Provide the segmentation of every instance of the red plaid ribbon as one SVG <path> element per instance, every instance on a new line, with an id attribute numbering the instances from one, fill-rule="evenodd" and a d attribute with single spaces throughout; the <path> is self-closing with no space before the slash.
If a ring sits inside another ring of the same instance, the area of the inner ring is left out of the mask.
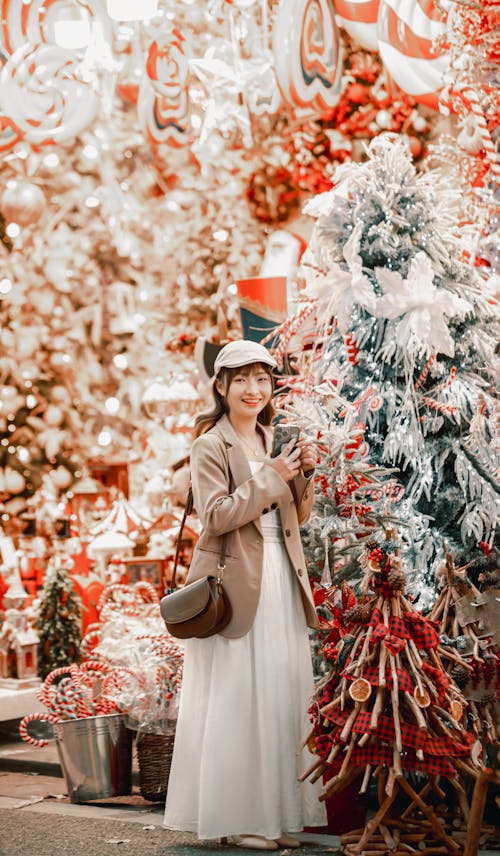
<path id="1" fill-rule="evenodd" d="M 324 760 L 329 756 L 333 743 L 332 738 L 328 735 L 322 734 L 314 737 L 314 741 L 317 755 Z"/>
<path id="2" fill-rule="evenodd" d="M 403 619 L 392 615 L 389 619 L 389 630 L 390 634 L 402 638 L 407 639 L 411 638 L 409 631 Z"/>
<path id="3" fill-rule="evenodd" d="M 375 644 L 383 639 L 387 636 L 389 631 L 387 626 L 382 622 L 381 622 L 375 626 L 373 633 L 370 640 L 370 644 Z"/>
<path id="4" fill-rule="evenodd" d="M 403 768 L 431 774 L 443 775 L 447 777 L 454 777 L 455 771 L 450 762 L 443 757 L 430 757 L 419 760 L 414 752 L 410 750 L 402 754 L 401 762 Z M 392 765 L 393 757 L 392 748 L 388 746 L 377 744 L 361 747 L 357 747 L 353 750 L 350 761 L 350 765 L 364 767 L 366 764 L 388 766 Z"/>
<path id="5" fill-rule="evenodd" d="M 406 644 L 406 640 L 399 637 L 391 634 L 386 636 L 384 642 L 385 646 L 393 655 L 397 654 L 404 648 Z"/>
<path id="6" fill-rule="evenodd" d="M 422 665 L 423 670 L 433 682 L 436 688 L 439 702 L 443 702 L 447 690 L 450 685 L 450 681 L 444 671 L 432 666 L 424 661 Z"/>
<path id="7" fill-rule="evenodd" d="M 376 627 L 383 622 L 382 614 L 381 609 L 375 608 L 372 614 L 369 622 L 369 626 Z"/>
<path id="8" fill-rule="evenodd" d="M 462 733 L 460 741 L 444 735 L 439 737 L 429 737 L 426 742 L 425 751 L 433 756 L 467 757 L 470 753 L 471 747 L 474 741 L 474 737 L 468 733 Z"/>
<path id="9" fill-rule="evenodd" d="M 438 648 L 439 643 L 439 636 L 434 626 L 435 622 L 432 622 L 425 618 L 419 613 L 406 613 L 404 619 L 411 636 L 415 643 L 417 648 L 426 650 Z"/>
<path id="10" fill-rule="evenodd" d="M 407 671 L 401 668 L 397 668 L 396 672 L 398 679 L 399 690 L 403 692 L 405 691 L 412 692 L 412 683 L 409 675 Z M 373 686 L 379 686 L 379 673 L 378 666 L 367 666 L 363 672 L 363 677 Z M 390 669 L 386 669 L 386 680 L 388 688 L 392 688 L 393 684 L 392 674 Z M 345 675 L 349 679 L 353 679 L 353 675 Z"/>
<path id="11" fill-rule="evenodd" d="M 427 738 L 427 731 L 412 724 L 401 722 L 401 730 L 403 746 L 415 749 L 420 749 L 425 750 Z M 389 743 L 394 741 L 395 733 L 394 722 L 391 717 L 385 716 L 381 716 L 378 721 L 377 728 L 372 732 L 378 739 Z M 365 733 L 370 732 L 371 712 L 361 711 L 358 715 L 353 726 L 354 733 Z M 349 715 L 350 711 L 343 711 L 333 710 L 331 714 L 327 714 L 327 718 L 341 730 L 343 727 Z M 431 752 L 431 754 L 444 754 L 446 753 Z"/>

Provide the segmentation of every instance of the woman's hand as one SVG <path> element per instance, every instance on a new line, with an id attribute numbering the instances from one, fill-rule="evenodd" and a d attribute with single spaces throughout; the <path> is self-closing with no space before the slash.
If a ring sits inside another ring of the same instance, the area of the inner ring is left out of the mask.
<path id="1" fill-rule="evenodd" d="M 300 438 L 296 447 L 300 450 L 300 467 L 305 475 L 309 476 L 314 471 L 317 460 L 317 453 L 314 444 L 305 438 Z"/>
<path id="2" fill-rule="evenodd" d="M 273 458 L 266 457 L 264 463 L 273 468 L 284 481 L 288 481 L 294 478 L 299 473 L 301 464 L 300 461 L 301 451 L 298 445 L 292 440 L 287 444 L 279 455 Z"/>

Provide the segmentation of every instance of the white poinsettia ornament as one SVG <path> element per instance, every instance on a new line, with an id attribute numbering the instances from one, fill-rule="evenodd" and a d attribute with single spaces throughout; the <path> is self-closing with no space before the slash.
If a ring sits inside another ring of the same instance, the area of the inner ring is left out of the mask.
<path id="1" fill-rule="evenodd" d="M 396 339 L 398 346 L 405 347 L 412 337 L 427 347 L 430 353 L 442 353 L 450 357 L 455 355 L 455 343 L 447 322 L 451 318 L 463 318 L 473 308 L 469 302 L 443 287 L 439 288 L 434 284 L 434 270 L 429 257 L 419 252 L 411 261 L 409 273 L 405 280 L 399 272 L 384 268 L 375 268 L 375 276 L 384 294 L 375 300 L 370 310 L 375 317 L 387 319 L 400 319 L 396 326 Z"/>

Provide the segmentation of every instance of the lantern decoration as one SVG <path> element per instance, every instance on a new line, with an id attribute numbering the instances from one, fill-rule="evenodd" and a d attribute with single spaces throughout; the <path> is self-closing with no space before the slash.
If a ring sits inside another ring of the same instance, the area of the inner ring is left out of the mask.
<path id="1" fill-rule="evenodd" d="M 149 47 L 146 64 L 146 74 L 142 77 L 139 92 L 138 108 L 140 122 L 148 139 L 153 143 L 165 143 L 177 147 L 181 147 L 189 143 L 188 126 L 189 103 L 188 98 L 188 61 L 185 48 L 185 38 L 178 29 L 174 29 L 170 35 L 156 37 Z"/>
<path id="2" fill-rule="evenodd" d="M 23 133 L 26 141 L 36 144 L 45 144 L 65 141 L 79 134 L 95 117 L 99 103 L 98 97 L 90 85 L 79 78 L 76 64 L 66 51 L 56 46 L 43 45 L 33 46 L 27 43 L 18 48 L 8 59 L 0 74 L 0 108 Z"/>
<path id="3" fill-rule="evenodd" d="M 443 76 L 450 64 L 449 55 L 445 47 L 436 45 L 436 40 L 446 34 L 448 12 L 452 4 L 450 0 L 443 0 L 438 4 L 431 2 L 424 4 L 419 2 L 409 3 L 405 0 L 381 0 L 378 18 L 378 38 L 379 52 L 387 72 L 403 91 L 409 94 L 418 101 L 437 110 L 439 92 L 443 85 Z"/>
<path id="4" fill-rule="evenodd" d="M 273 29 L 273 49 L 278 83 L 286 100 L 293 106 L 299 108 L 310 108 L 312 112 L 328 110 L 338 102 L 342 67 L 340 39 L 335 18 L 335 11 L 332 0 L 281 0 Z"/>
<path id="5" fill-rule="evenodd" d="M 335 0 L 335 6 L 337 21 L 358 44 L 367 50 L 378 51 L 377 20 L 380 4 L 380 0 Z"/>

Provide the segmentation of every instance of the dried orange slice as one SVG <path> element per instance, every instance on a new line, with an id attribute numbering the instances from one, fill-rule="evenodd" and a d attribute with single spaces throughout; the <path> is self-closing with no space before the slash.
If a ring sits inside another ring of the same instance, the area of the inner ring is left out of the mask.
<path id="1" fill-rule="evenodd" d="M 364 702 L 370 697 L 372 689 L 371 685 L 365 678 L 357 678 L 351 683 L 349 690 L 350 697 L 355 701 L 360 702 Z"/>
<path id="2" fill-rule="evenodd" d="M 431 703 L 431 699 L 429 694 L 425 688 L 420 689 L 416 686 L 413 693 L 415 700 L 417 704 L 420 708 L 424 708 L 428 707 Z"/>
<path id="3" fill-rule="evenodd" d="M 471 759 L 473 763 L 476 767 L 481 767 L 481 761 L 483 753 L 483 748 L 481 742 L 478 740 L 476 740 L 473 745 L 471 749 Z"/>
<path id="4" fill-rule="evenodd" d="M 463 711 L 463 705 L 457 700 L 455 699 L 450 702 L 450 712 L 454 720 L 458 722 L 462 721 Z"/>

